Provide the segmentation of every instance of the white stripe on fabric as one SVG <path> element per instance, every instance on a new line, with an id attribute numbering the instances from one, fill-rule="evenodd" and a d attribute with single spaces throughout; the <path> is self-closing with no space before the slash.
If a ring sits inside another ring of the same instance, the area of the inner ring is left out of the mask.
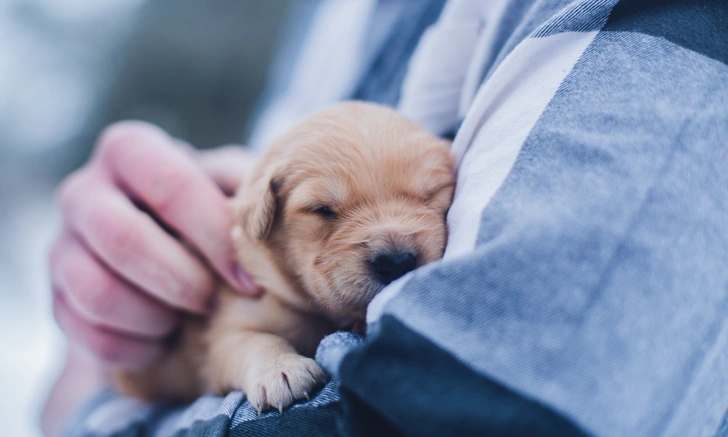
<path id="1" fill-rule="evenodd" d="M 597 32 L 568 32 L 544 38 L 525 40 L 508 56 L 480 90 L 454 141 L 453 152 L 458 163 L 458 178 L 455 197 L 448 216 L 449 240 L 445 255 L 446 260 L 470 252 L 474 249 L 480 225 L 482 212 L 509 173 L 525 140 L 563 81 L 597 34 Z"/>
<path id="2" fill-rule="evenodd" d="M 490 66 L 490 60 L 495 58 L 498 48 L 494 45 L 499 32 L 501 32 L 502 23 L 506 8 L 510 4 L 510 0 L 494 0 L 487 3 L 484 12 L 484 28 L 479 40 L 476 45 L 473 58 L 475 62 L 471 63 L 466 75 L 460 99 L 458 113 L 458 121 L 465 118 L 482 83 L 486 73 Z"/>
<path id="3" fill-rule="evenodd" d="M 439 21 L 424 33 L 409 63 L 408 72 L 402 86 L 402 93 L 398 107 L 398 111 L 434 134 L 441 136 L 454 130 L 459 122 L 458 108 L 468 68 L 473 60 L 473 53 L 483 29 L 483 23 L 479 13 L 468 10 L 462 12 L 455 7 L 470 5 L 461 1 L 459 2 L 448 2 Z"/>
<path id="4" fill-rule="evenodd" d="M 442 136 L 455 130 L 467 111 L 481 83 L 488 65 L 486 61 L 494 57 L 494 44 L 508 0 L 494 0 L 484 4 L 479 0 L 450 0 L 446 5 L 438 22 L 425 32 L 410 62 L 398 109 L 402 113 L 433 133 Z"/>

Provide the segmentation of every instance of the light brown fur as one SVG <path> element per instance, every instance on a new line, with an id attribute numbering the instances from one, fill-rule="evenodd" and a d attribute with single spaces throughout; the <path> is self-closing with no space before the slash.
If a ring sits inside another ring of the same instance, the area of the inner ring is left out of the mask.
<path id="1" fill-rule="evenodd" d="M 453 164 L 446 141 L 434 137 L 396 112 L 377 105 L 349 101 L 324 110 L 304 120 L 275 142 L 234 197 L 235 224 L 232 234 L 239 260 L 266 292 L 261 299 L 245 299 L 227 288 L 221 289 L 218 310 L 209 321 L 191 317 L 186 320 L 179 343 L 156 366 L 143 372 L 119 372 L 116 376 L 117 388 L 128 394 L 146 399 L 190 400 L 211 389 L 221 394 L 243 389 L 252 405 L 260 411 L 269 407 L 281 409 L 307 396 L 325 381 L 325 374 L 311 358 L 321 337 L 335 330 L 363 327 L 367 303 L 385 286 L 372 271 L 373 256 L 390 251 L 409 251 L 417 254 L 417 267 L 441 258 L 446 240 L 445 215 L 451 202 L 454 187 Z"/>

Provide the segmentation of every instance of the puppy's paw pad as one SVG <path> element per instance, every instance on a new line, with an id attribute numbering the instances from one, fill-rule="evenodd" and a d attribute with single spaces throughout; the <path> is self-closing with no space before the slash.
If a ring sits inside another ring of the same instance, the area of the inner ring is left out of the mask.
<path id="1" fill-rule="evenodd" d="M 269 408 L 275 409 L 282 413 L 282 410 L 298 400 L 309 399 L 309 394 L 326 382 L 326 375 L 314 360 L 298 355 L 292 354 L 280 357 L 268 365 L 259 367 L 251 377 L 250 391 L 247 395 L 249 402 L 259 412 Z"/>

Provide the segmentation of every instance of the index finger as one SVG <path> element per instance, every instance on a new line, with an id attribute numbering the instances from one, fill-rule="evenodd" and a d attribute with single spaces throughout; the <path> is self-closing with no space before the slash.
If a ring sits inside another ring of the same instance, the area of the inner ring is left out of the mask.
<path id="1" fill-rule="evenodd" d="M 236 262 L 230 233 L 232 216 L 226 197 L 190 154 L 178 147 L 173 139 L 161 130 L 149 124 L 140 122 L 125 122 L 113 126 L 104 133 L 100 141 L 98 158 L 112 174 L 116 182 L 136 199 L 144 204 L 155 216 L 177 232 L 206 258 L 212 268 L 234 287 L 246 294 L 255 295 L 261 292 L 246 272 Z"/>

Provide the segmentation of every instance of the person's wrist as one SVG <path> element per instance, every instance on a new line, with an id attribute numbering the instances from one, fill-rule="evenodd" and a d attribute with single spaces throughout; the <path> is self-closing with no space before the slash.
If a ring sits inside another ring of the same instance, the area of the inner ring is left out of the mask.
<path id="1" fill-rule="evenodd" d="M 68 422 L 84 403 L 110 385 L 109 369 L 86 354 L 76 346 L 69 344 L 65 365 L 50 391 L 41 414 L 41 427 L 45 436 L 50 437 L 59 436 L 64 429 L 68 426 Z"/>

